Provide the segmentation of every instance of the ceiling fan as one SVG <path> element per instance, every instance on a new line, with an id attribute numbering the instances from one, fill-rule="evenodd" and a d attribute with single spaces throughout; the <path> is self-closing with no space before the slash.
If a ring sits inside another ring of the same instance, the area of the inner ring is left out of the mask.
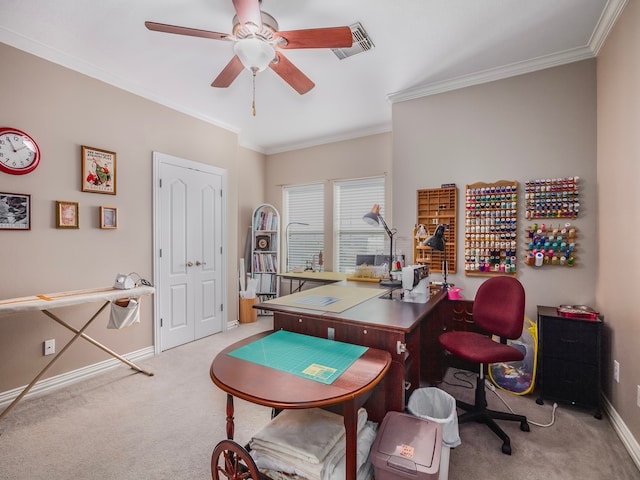
<path id="1" fill-rule="evenodd" d="M 277 21 L 270 15 L 260 9 L 261 0 L 232 0 L 236 14 L 233 19 L 232 34 L 221 33 L 179 26 L 158 23 L 147 21 L 145 25 L 148 30 L 234 42 L 234 56 L 212 83 L 213 87 L 227 88 L 245 68 L 253 73 L 254 80 L 257 73 L 269 67 L 301 95 L 311 90 L 315 85 L 307 76 L 285 57 L 281 50 L 290 49 L 319 48 L 347 48 L 352 46 L 352 34 L 349 26 L 287 31 L 279 31 Z"/>

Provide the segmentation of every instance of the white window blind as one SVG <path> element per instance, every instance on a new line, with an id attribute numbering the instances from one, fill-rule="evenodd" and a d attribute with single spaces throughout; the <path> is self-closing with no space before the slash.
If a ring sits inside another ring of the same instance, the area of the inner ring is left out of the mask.
<path id="1" fill-rule="evenodd" d="M 283 196 L 285 220 L 282 225 L 285 242 L 285 271 L 291 271 L 296 267 L 307 268 L 314 259 L 317 263 L 320 252 L 324 252 L 324 184 L 312 184 L 308 185 L 283 187 Z M 309 225 L 300 225 L 302 223 Z"/>
<path id="2" fill-rule="evenodd" d="M 384 218 L 385 177 L 372 178 L 334 182 L 334 227 L 335 243 L 334 247 L 335 271 L 347 273 L 355 271 L 357 254 L 384 254 L 385 242 L 387 238 L 384 228 L 371 226 L 363 220 L 363 215 L 370 211 L 374 204 L 379 204 L 381 208 L 381 214 Z"/>

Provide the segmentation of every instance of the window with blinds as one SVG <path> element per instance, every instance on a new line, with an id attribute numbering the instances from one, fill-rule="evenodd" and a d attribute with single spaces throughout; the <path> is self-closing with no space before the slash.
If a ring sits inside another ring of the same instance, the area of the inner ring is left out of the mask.
<path id="1" fill-rule="evenodd" d="M 335 242 L 334 247 L 335 271 L 347 273 L 354 272 L 356 265 L 356 254 L 384 254 L 385 242 L 387 238 L 384 228 L 369 225 L 363 219 L 363 215 L 370 211 L 373 205 L 377 203 L 381 208 L 381 214 L 384 218 L 385 180 L 383 176 L 371 178 L 342 181 L 336 181 L 334 185 L 334 230 Z"/>
<path id="2" fill-rule="evenodd" d="M 318 257 L 324 250 L 324 183 L 298 186 L 283 187 L 284 219 L 283 223 L 285 246 L 285 271 L 289 272 L 296 268 L 305 268 L 310 267 L 314 259 L 318 263 Z"/>

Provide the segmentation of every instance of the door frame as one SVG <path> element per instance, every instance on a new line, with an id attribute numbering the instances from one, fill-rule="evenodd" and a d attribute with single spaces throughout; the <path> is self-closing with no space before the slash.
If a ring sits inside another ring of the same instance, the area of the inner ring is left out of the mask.
<path id="1" fill-rule="evenodd" d="M 160 291 L 159 284 L 161 278 L 160 271 L 160 251 L 159 242 L 161 234 L 160 225 L 160 165 L 167 164 L 221 176 L 221 189 L 222 193 L 221 202 L 221 224 L 222 228 L 221 243 L 222 253 L 227 251 L 228 224 L 227 219 L 227 179 L 228 173 L 226 169 L 181 158 L 159 152 L 153 151 L 153 282 L 157 290 L 154 296 L 153 334 L 154 338 L 154 351 L 156 355 L 161 353 L 160 303 L 158 291 Z M 221 261 L 221 302 L 226 305 L 227 293 L 226 281 L 227 275 L 227 261 Z M 229 309 L 227 305 L 221 312 L 222 332 L 227 331 Z"/>

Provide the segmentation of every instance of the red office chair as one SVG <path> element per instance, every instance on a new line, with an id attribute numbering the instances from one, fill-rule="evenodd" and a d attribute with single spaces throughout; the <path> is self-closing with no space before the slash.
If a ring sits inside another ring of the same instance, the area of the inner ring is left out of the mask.
<path id="1" fill-rule="evenodd" d="M 486 281 L 478 288 L 473 305 L 473 319 L 478 327 L 489 334 L 500 337 L 500 342 L 494 341 L 491 336 L 479 333 L 462 331 L 449 332 L 441 335 L 439 341 L 442 347 L 453 355 L 465 361 L 480 364 L 475 394 L 475 406 L 456 400 L 457 406 L 467 411 L 458 417 L 459 424 L 474 420 L 485 424 L 503 440 L 502 452 L 511 455 L 510 437 L 497 425 L 493 419 L 519 421 L 521 430 L 529 432 L 529 425 L 525 416 L 487 409 L 484 375 L 487 364 L 523 360 L 524 356 L 522 352 L 506 343 L 507 339 L 513 340 L 519 338 L 523 328 L 525 301 L 525 294 L 521 283 L 513 277 L 499 276 Z"/>

